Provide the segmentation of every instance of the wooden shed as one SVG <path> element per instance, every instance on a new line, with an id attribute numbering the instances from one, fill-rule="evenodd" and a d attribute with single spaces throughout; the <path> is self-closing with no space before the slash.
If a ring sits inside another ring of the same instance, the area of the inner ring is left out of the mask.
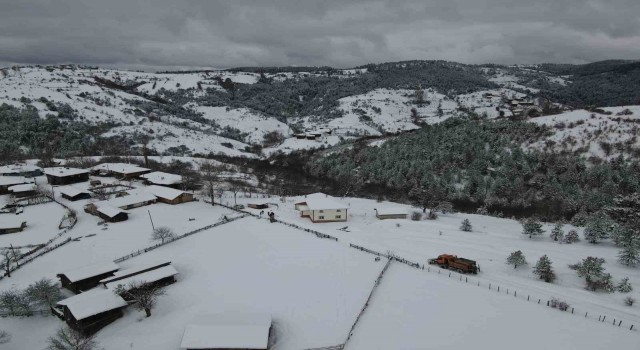
<path id="1" fill-rule="evenodd" d="M 144 174 L 150 173 L 152 170 L 145 168 L 141 167 L 135 164 L 123 163 L 102 163 L 91 168 L 92 172 L 97 175 L 108 176 L 113 176 L 122 179 L 133 179 L 138 177 Z"/>
<path id="2" fill-rule="evenodd" d="M 202 315 L 193 320 L 190 324 L 186 325 L 180 347 L 181 350 L 264 350 L 269 348 L 271 338 L 273 333 L 272 320 L 269 315 L 255 314 L 250 315 L 230 314 L 223 315 Z"/>
<path id="3" fill-rule="evenodd" d="M 5 218 L 0 219 L 0 235 L 7 234 L 22 232 L 27 226 L 27 221 L 17 220 L 13 217 L 9 219 L 3 219 Z"/>
<path id="4" fill-rule="evenodd" d="M 107 289 L 93 289 L 63 300 L 57 303 L 56 307 L 62 315 L 67 324 L 72 328 L 86 335 L 91 335 L 110 323 L 123 316 L 123 309 L 127 307 L 128 303 L 120 296 Z"/>
<path id="5" fill-rule="evenodd" d="M 147 187 L 146 191 L 155 196 L 159 202 L 170 204 L 178 204 L 188 202 L 195 200 L 193 194 L 172 188 L 161 186 L 153 185 Z"/>
<path id="6" fill-rule="evenodd" d="M 145 180 L 145 183 L 149 185 L 157 185 L 175 188 L 179 188 L 183 182 L 183 178 L 179 175 L 162 172 L 157 171 L 141 175 L 140 177 Z"/>
<path id="7" fill-rule="evenodd" d="M 162 287 L 171 284 L 175 282 L 175 277 L 178 273 L 171 264 L 153 269 L 149 269 L 143 272 L 135 273 L 123 278 L 107 279 L 106 282 L 102 281 L 105 287 L 115 293 L 119 291 L 121 287 L 125 291 L 131 291 L 131 285 L 134 283 L 146 285 L 142 289 L 148 286 L 157 287 Z M 122 295 L 126 300 L 126 292 Z"/>
<path id="8" fill-rule="evenodd" d="M 9 194 L 10 192 L 9 188 L 14 186 L 28 183 L 28 181 L 23 177 L 5 176 L 1 176 L 0 179 L 0 195 L 5 194 Z"/>
<path id="9" fill-rule="evenodd" d="M 56 274 L 61 281 L 62 287 L 77 293 L 90 289 L 98 285 L 99 281 L 111 276 L 119 269 L 118 265 L 110 261 L 104 262 L 87 265 L 67 272 Z"/>
<path id="10" fill-rule="evenodd" d="M 269 208 L 269 204 L 267 203 L 251 203 L 247 205 L 249 208 L 256 209 L 267 209 Z"/>
<path id="11" fill-rule="evenodd" d="M 42 168 L 34 165 L 19 163 L 9 165 L 0 166 L 0 176 L 17 176 L 32 177 L 39 176 L 43 175 Z"/>
<path id="12" fill-rule="evenodd" d="M 118 208 L 108 205 L 102 205 L 95 208 L 96 213 L 98 217 L 99 217 L 105 221 L 113 223 L 120 222 L 128 220 L 128 213 L 122 209 Z"/>
<path id="13" fill-rule="evenodd" d="M 90 192 L 88 191 L 78 189 L 72 186 L 66 186 L 62 187 L 56 188 L 56 191 L 61 194 L 62 198 L 72 201 L 82 200 L 85 199 L 89 199 L 92 197 Z"/>
<path id="14" fill-rule="evenodd" d="M 19 198 L 31 197 L 36 195 L 37 187 L 34 183 L 29 183 L 25 184 L 15 185 L 8 188 L 9 191 L 14 197 Z"/>
<path id="15" fill-rule="evenodd" d="M 89 180 L 89 170 L 85 169 L 72 168 L 64 167 L 54 167 L 50 168 L 45 168 L 44 172 L 47 178 L 48 183 L 52 185 L 65 185 L 75 183 L 84 182 Z"/>
<path id="16" fill-rule="evenodd" d="M 407 211 L 405 209 L 399 208 L 383 208 L 379 209 L 374 209 L 377 218 L 382 220 L 389 219 L 407 219 L 408 215 Z"/>

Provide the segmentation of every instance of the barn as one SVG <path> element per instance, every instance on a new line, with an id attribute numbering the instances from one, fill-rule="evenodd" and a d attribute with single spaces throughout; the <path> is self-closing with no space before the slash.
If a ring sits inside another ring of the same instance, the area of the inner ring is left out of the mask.
<path id="1" fill-rule="evenodd" d="M 155 196 L 159 202 L 170 204 L 177 204 L 194 201 L 194 197 L 193 194 L 179 190 L 168 187 L 153 185 L 147 187 L 146 191 Z"/>
<path id="2" fill-rule="evenodd" d="M 158 171 L 145 174 L 139 176 L 146 181 L 144 182 L 148 185 L 157 185 L 170 187 L 174 188 L 178 188 L 182 185 L 183 181 L 182 176 L 163 172 Z"/>
<path id="3" fill-rule="evenodd" d="M 128 220 L 128 213 L 122 209 L 114 207 L 110 205 L 105 204 L 95 208 L 96 213 L 98 217 L 107 222 L 115 223 L 116 222 L 120 222 Z"/>
<path id="4" fill-rule="evenodd" d="M 121 179 L 133 179 L 138 177 L 144 174 L 150 173 L 152 170 L 145 168 L 141 167 L 135 164 L 121 163 L 102 163 L 91 168 L 91 172 L 96 175 L 105 176 L 112 176 Z"/>
<path id="5" fill-rule="evenodd" d="M 8 188 L 9 192 L 15 197 L 17 198 L 21 198 L 30 197 L 36 195 L 37 186 L 33 183 L 28 183 L 30 184 L 25 184 L 15 185 Z"/>
<path id="6" fill-rule="evenodd" d="M 180 347 L 181 350 L 237 350 L 260 349 L 264 350 L 268 349 L 273 330 L 271 317 L 268 315 L 256 314 L 252 315 L 226 314 L 224 315 L 203 315 L 198 317 L 185 327 Z"/>
<path id="7" fill-rule="evenodd" d="M 99 281 L 111 276 L 119 269 L 118 265 L 110 261 L 104 262 L 87 265 L 67 272 L 57 274 L 57 277 L 61 280 L 62 287 L 77 293 L 90 289 L 98 285 Z"/>
<path id="8" fill-rule="evenodd" d="M 408 215 L 408 214 L 405 209 L 399 208 L 382 208 L 380 209 L 373 209 L 376 213 L 376 218 L 383 220 L 388 219 L 407 219 Z"/>
<path id="9" fill-rule="evenodd" d="M 104 204 L 107 204 L 117 208 L 124 209 L 124 210 L 136 208 L 148 205 L 154 204 L 157 200 L 156 196 L 149 193 L 137 193 L 135 194 L 129 194 L 124 196 L 111 199 L 106 201 L 99 202 L 93 203 L 98 207 Z"/>
<path id="10" fill-rule="evenodd" d="M 172 263 L 169 261 L 162 261 L 158 262 L 154 262 L 146 263 L 129 268 L 116 271 L 112 276 L 104 279 L 99 282 L 104 285 L 110 283 L 141 274 L 150 271 L 170 265 Z"/>
<path id="11" fill-rule="evenodd" d="M 128 303 L 120 296 L 107 289 L 97 288 L 74 296 L 63 300 L 57 303 L 56 310 L 51 310 L 55 313 L 61 313 L 63 318 L 70 327 L 86 335 L 91 335 L 110 323 L 123 316 L 123 309 L 127 307 Z"/>
<path id="12" fill-rule="evenodd" d="M 47 178 L 48 183 L 52 185 L 66 185 L 75 183 L 84 182 L 89 180 L 89 170 L 85 169 L 62 167 L 52 167 L 50 168 L 45 168 L 44 172 Z"/>
<path id="13" fill-rule="evenodd" d="M 136 283 L 143 284 L 155 287 L 161 287 L 166 286 L 175 282 L 175 277 L 178 273 L 174 267 L 170 265 L 164 266 L 130 275 L 131 276 L 113 280 L 107 280 L 107 282 L 102 282 L 105 287 L 115 293 L 122 287 L 125 291 L 131 291 L 130 287 L 132 283 Z M 122 296 L 126 298 L 126 294 Z"/>
<path id="14" fill-rule="evenodd" d="M 87 191 L 78 189 L 72 186 L 63 186 L 65 187 L 60 187 L 56 189 L 61 195 L 65 199 L 70 201 L 74 201 L 86 199 L 91 199 L 91 193 Z"/>
<path id="15" fill-rule="evenodd" d="M 301 217 L 308 217 L 313 223 L 324 222 L 336 222 L 347 221 L 348 212 L 348 208 L 349 207 L 334 200 L 325 194 L 321 193 L 314 193 L 306 196 L 304 201 L 295 203 L 295 209 L 301 212 L 300 213 Z"/>
<path id="16" fill-rule="evenodd" d="M 15 176 L 34 177 L 43 175 L 42 168 L 34 165 L 26 164 L 12 164 L 10 165 L 0 166 L 0 176 Z"/>
<path id="17" fill-rule="evenodd" d="M 22 232 L 27 226 L 27 222 L 22 220 L 18 219 L 14 216 L 3 215 L 0 219 L 0 235 L 7 234 Z"/>
<path id="18" fill-rule="evenodd" d="M 0 178 L 0 195 L 4 194 L 8 194 L 10 193 L 9 188 L 13 186 L 24 184 L 29 182 L 23 177 L 3 176 L 1 177 Z"/>

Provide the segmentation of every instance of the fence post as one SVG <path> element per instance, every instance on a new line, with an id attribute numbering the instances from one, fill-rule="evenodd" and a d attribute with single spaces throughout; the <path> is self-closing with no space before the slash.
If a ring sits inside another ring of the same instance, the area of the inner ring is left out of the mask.
<path id="1" fill-rule="evenodd" d="M 606 318 L 606 314 L 604 317 L 603 315 L 602 322 L 604 322 Z"/>
<path id="2" fill-rule="evenodd" d="M 631 325 L 630 330 L 632 330 L 634 326 L 635 325 Z"/>
<path id="3" fill-rule="evenodd" d="M 500 286 L 498 285 L 497 291 L 499 292 L 500 290 Z"/>
<path id="4" fill-rule="evenodd" d="M 530 299 L 530 295 L 528 295 L 527 300 L 528 302 Z"/>
<path id="5" fill-rule="evenodd" d="M 587 316 L 588 312 L 585 312 L 585 319 Z"/>

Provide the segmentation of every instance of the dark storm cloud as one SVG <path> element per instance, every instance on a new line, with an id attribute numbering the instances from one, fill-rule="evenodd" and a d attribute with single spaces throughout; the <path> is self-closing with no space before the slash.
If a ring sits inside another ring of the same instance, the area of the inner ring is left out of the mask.
<path id="1" fill-rule="evenodd" d="M 59 63 L 68 62 L 109 65 L 150 66 L 205 66 L 222 67 L 264 65 L 330 65 L 343 67 L 375 62 L 415 59 L 442 59 L 471 63 L 518 63 L 559 62 L 578 63 L 613 58 L 640 59 L 640 1 L 634 0 L 540 0 L 536 1 L 524 0 L 320 1 L 199 1 L 160 0 L 152 1 L 58 1 L 0 0 L 0 62 L 35 63 Z"/>

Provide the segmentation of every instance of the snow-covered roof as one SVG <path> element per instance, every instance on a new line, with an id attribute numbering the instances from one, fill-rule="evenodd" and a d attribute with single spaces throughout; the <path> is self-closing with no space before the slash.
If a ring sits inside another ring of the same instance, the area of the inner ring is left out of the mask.
<path id="1" fill-rule="evenodd" d="M 38 170 L 42 169 L 41 168 L 35 165 L 25 164 L 12 164 L 10 165 L 0 166 L 0 174 L 10 174 L 15 173 L 32 172 Z"/>
<path id="2" fill-rule="evenodd" d="M 180 347 L 182 349 L 265 349 L 268 347 L 269 333 L 272 321 L 270 315 L 231 315 L 227 314 L 225 315 L 208 315 L 200 317 L 192 323 L 186 326 Z"/>
<path id="3" fill-rule="evenodd" d="M 8 188 L 9 191 L 14 193 L 27 192 L 36 190 L 37 186 L 36 185 L 32 183 L 27 183 L 29 184 L 21 184 L 12 186 Z"/>
<path id="4" fill-rule="evenodd" d="M 94 203 L 96 207 L 100 207 L 105 205 L 109 205 L 118 208 L 120 208 L 145 202 L 152 201 L 156 201 L 157 197 L 150 193 L 137 193 L 119 197 L 118 197 L 107 200 Z"/>
<path id="5" fill-rule="evenodd" d="M 27 222 L 21 218 L 14 215 L 1 215 L 0 218 L 0 229 L 9 229 L 20 228 L 24 222 Z"/>
<path id="6" fill-rule="evenodd" d="M 146 186 L 146 191 L 155 196 L 161 198 L 171 200 L 175 199 L 181 195 L 186 192 L 175 189 L 162 186 L 152 185 L 147 187 Z"/>
<path id="7" fill-rule="evenodd" d="M 385 207 L 381 207 L 383 208 L 377 208 L 376 211 L 377 215 L 407 215 L 407 210 L 403 208 Z"/>
<path id="8" fill-rule="evenodd" d="M 62 186 L 55 189 L 60 193 L 70 197 L 74 197 L 80 194 L 81 194 L 85 193 L 90 194 L 90 192 L 83 190 L 81 190 L 75 187 L 71 186 Z"/>
<path id="9" fill-rule="evenodd" d="M 115 271 L 119 269 L 118 265 L 110 261 L 102 262 L 89 265 L 62 273 L 61 274 L 65 275 L 71 282 L 75 282 L 106 273 Z"/>
<path id="10" fill-rule="evenodd" d="M 129 174 L 150 171 L 150 169 L 144 168 L 139 166 L 135 164 L 121 163 L 102 163 L 91 168 L 91 170 L 95 170 L 98 171 L 103 170 L 116 173 L 125 174 Z"/>
<path id="11" fill-rule="evenodd" d="M 82 174 L 89 173 L 89 170 L 85 169 L 74 168 L 62 167 L 53 167 L 49 168 L 45 168 L 44 170 L 44 174 L 59 177 L 72 176 Z"/>
<path id="12" fill-rule="evenodd" d="M 307 197 L 297 204 L 305 203 L 309 210 L 321 210 L 344 209 L 348 209 L 348 206 L 334 200 L 330 197 L 322 193 L 316 193 L 305 196 Z"/>
<path id="13" fill-rule="evenodd" d="M 127 306 L 127 302 L 121 297 L 112 291 L 107 289 L 100 288 L 96 288 L 63 300 L 56 304 L 67 307 L 76 320 L 81 320 L 100 313 Z"/>
<path id="14" fill-rule="evenodd" d="M 15 185 L 22 184 L 27 182 L 24 177 L 8 176 L 0 176 L 0 186 L 10 186 Z"/>
<path id="15" fill-rule="evenodd" d="M 121 270 L 117 271 L 110 277 L 104 279 L 99 282 L 102 283 L 107 283 L 110 281 L 121 278 L 124 276 L 135 275 L 142 271 L 158 267 L 162 265 L 166 265 L 172 263 L 169 261 L 160 261 L 162 262 L 147 263 L 126 269 Z"/>
<path id="16" fill-rule="evenodd" d="M 105 205 L 98 206 L 96 209 L 98 212 L 103 214 L 110 218 L 112 218 L 116 216 L 121 213 L 127 213 L 127 212 L 119 208 L 114 207 L 110 205 Z"/>
<path id="17" fill-rule="evenodd" d="M 140 176 L 145 179 L 154 184 L 161 185 L 173 185 L 182 183 L 182 176 L 179 175 L 155 171 L 157 172 L 153 172 L 146 174 Z"/>
<path id="18" fill-rule="evenodd" d="M 124 286 L 125 288 L 132 283 L 152 283 L 168 277 L 174 276 L 178 274 L 177 270 L 173 266 L 169 265 L 135 275 L 119 280 L 104 284 L 107 289 L 114 290 L 120 285 Z"/>

